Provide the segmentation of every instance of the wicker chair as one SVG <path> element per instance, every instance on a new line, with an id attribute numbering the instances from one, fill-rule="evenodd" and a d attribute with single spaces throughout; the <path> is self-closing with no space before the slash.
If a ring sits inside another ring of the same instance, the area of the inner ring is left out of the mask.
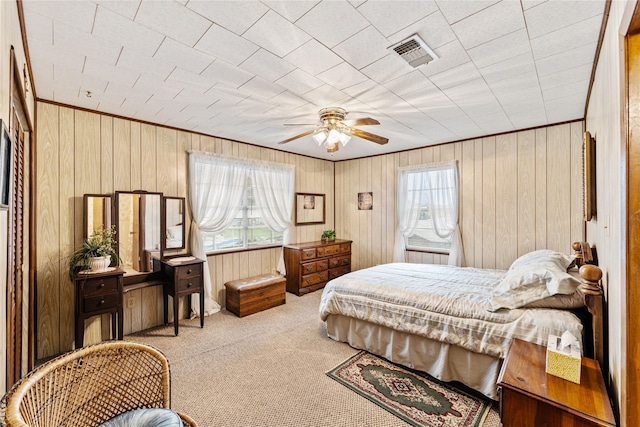
<path id="1" fill-rule="evenodd" d="M 94 427 L 115 416 L 134 409 L 145 408 L 170 408 L 170 372 L 167 358 L 156 349 L 145 345 L 122 341 L 113 341 L 90 346 L 64 354 L 36 368 L 12 387 L 2 400 L 0 418 L 7 427 L 54 427 L 61 426 Z M 196 423 L 186 415 L 179 414 L 186 427 L 195 427 Z"/>

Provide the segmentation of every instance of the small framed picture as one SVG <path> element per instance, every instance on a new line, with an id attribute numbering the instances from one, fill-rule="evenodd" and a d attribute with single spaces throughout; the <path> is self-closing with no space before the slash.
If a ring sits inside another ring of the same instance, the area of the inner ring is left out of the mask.
<path id="1" fill-rule="evenodd" d="M 358 194 L 358 210 L 372 210 L 373 204 L 373 197 L 372 192 L 361 192 L 359 193 Z"/>
<path id="2" fill-rule="evenodd" d="M 9 204 L 12 160 L 11 144 L 11 140 L 6 127 L 5 123 L 0 120 L 0 205 L 7 205 Z"/>

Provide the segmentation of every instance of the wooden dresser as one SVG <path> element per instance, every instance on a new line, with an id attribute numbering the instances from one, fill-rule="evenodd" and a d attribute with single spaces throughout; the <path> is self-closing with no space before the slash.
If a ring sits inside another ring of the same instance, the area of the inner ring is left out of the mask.
<path id="1" fill-rule="evenodd" d="M 580 385 L 546 373 L 546 347 L 515 339 L 511 345 L 498 379 L 498 388 L 500 399 L 500 415 L 504 427 L 570 426 L 575 427 L 612 427 L 616 425 L 611 406 L 600 368 L 596 360 L 582 357 Z"/>
<path id="2" fill-rule="evenodd" d="M 327 281 L 345 274 L 351 271 L 351 247 L 352 241 L 337 239 L 326 243 L 320 241 L 289 244 L 284 246 L 284 257 L 286 269 L 286 290 L 299 296 L 319 289 L 325 286 Z"/>

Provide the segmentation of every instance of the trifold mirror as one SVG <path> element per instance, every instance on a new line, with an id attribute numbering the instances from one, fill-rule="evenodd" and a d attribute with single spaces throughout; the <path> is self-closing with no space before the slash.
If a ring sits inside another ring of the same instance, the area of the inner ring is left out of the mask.
<path id="1" fill-rule="evenodd" d="M 111 195 L 91 194 L 85 194 L 83 198 L 84 206 L 84 213 L 83 234 L 85 239 L 89 238 L 97 231 L 104 229 L 111 228 L 113 224 L 113 208 L 112 197 Z"/>
<path id="2" fill-rule="evenodd" d="M 176 250 L 185 248 L 185 197 L 163 197 L 163 208 L 165 228 L 166 232 L 164 237 L 162 240 L 163 246 L 162 250 Z"/>
<path id="3" fill-rule="evenodd" d="M 162 193 L 138 191 L 131 192 L 119 191 L 116 194 L 116 210 L 117 214 L 116 233 L 116 239 L 118 247 L 118 252 L 122 260 L 122 266 L 125 271 L 130 270 L 141 272 L 147 272 L 152 271 L 152 258 L 161 259 L 163 242 L 161 237 L 164 226 L 163 222 L 164 218 L 161 211 L 162 199 Z"/>

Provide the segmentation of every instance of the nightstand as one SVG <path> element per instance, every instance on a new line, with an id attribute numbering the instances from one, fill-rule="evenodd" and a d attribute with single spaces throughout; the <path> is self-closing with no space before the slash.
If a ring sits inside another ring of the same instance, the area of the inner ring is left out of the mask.
<path id="1" fill-rule="evenodd" d="M 154 271 L 161 271 L 163 283 L 164 323 L 168 324 L 168 297 L 170 294 L 173 298 L 174 325 L 175 335 L 178 335 L 179 311 L 179 306 L 178 301 L 180 297 L 190 295 L 194 293 L 199 293 L 200 298 L 200 319 L 201 327 L 204 327 L 204 301 L 203 260 L 190 256 L 180 256 L 161 260 L 153 259 L 154 267 Z"/>
<path id="2" fill-rule="evenodd" d="M 580 385 L 546 373 L 546 347 L 515 339 L 509 349 L 498 379 L 498 391 L 500 398 L 500 416 L 504 427 L 570 426 L 575 427 L 589 426 L 614 427 L 615 421 L 599 364 L 596 360 L 582 357 Z"/>
<path id="3" fill-rule="evenodd" d="M 123 306 L 122 302 L 123 288 L 123 277 L 124 271 L 118 268 L 110 267 L 108 271 L 94 273 L 87 271 L 80 271 L 74 280 L 76 289 L 75 324 L 75 348 L 83 348 L 84 332 L 84 319 L 97 315 L 110 313 L 112 321 L 112 334 L 117 334 L 117 339 L 123 339 Z"/>

